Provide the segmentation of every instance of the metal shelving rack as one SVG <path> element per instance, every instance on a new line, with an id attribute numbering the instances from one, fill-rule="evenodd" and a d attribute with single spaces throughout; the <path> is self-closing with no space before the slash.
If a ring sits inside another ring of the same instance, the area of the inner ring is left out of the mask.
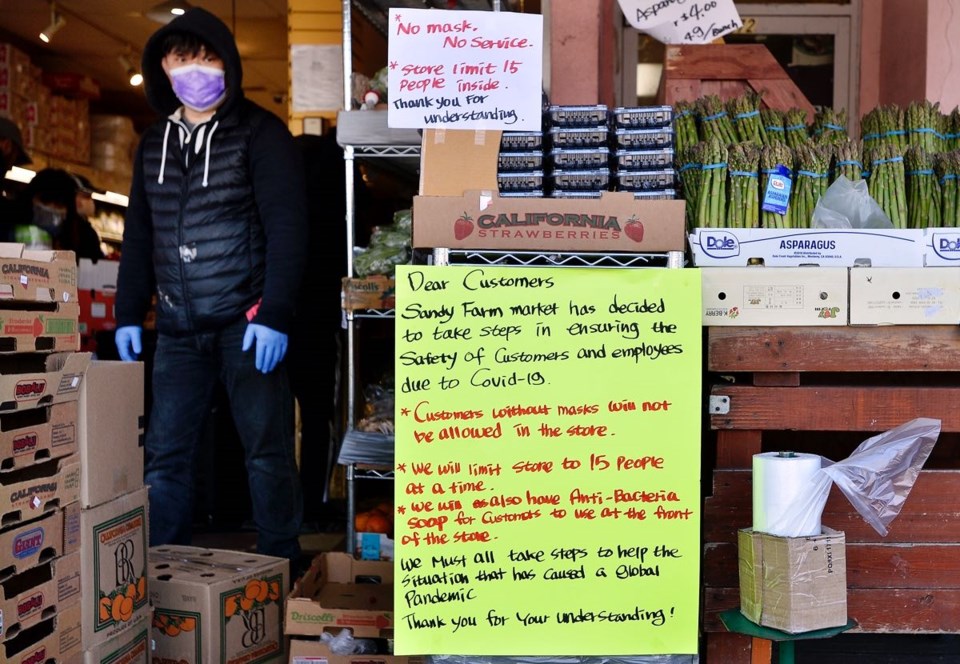
<path id="1" fill-rule="evenodd" d="M 364 319 L 393 320 L 395 310 L 344 310 L 347 333 L 346 406 L 346 430 L 340 452 L 339 462 L 346 466 L 347 517 L 346 532 L 346 550 L 352 554 L 355 550 L 356 480 L 392 480 L 394 476 L 393 436 L 355 432 L 356 416 L 356 321 Z M 622 268 L 681 268 L 684 264 L 684 252 L 678 251 L 661 253 L 615 254 L 579 252 L 499 251 L 490 250 L 434 249 L 428 260 L 435 265 L 489 265 L 493 266 Z M 363 145 L 343 144 L 346 179 L 346 199 L 347 275 L 353 277 L 354 222 L 355 217 L 354 167 L 357 159 L 419 159 L 421 150 L 420 144 L 379 144 Z M 351 6 L 357 6 L 369 18 L 371 9 L 358 0 L 342 0 L 343 14 L 344 111 L 351 111 L 352 45 Z M 489 0 L 492 11 L 500 11 L 501 0 Z M 371 0 L 375 5 L 384 0 Z M 403 4 L 397 0 L 392 0 L 394 4 Z"/>

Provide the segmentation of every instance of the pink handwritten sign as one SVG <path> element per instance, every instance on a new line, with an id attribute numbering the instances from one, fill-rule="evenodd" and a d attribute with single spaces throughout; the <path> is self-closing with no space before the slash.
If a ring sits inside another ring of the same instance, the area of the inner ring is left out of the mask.
<path id="1" fill-rule="evenodd" d="M 543 33 L 542 16 L 503 12 L 391 9 L 388 32 L 388 123 L 391 128 L 415 128 L 537 130 L 541 128 L 541 104 Z"/>

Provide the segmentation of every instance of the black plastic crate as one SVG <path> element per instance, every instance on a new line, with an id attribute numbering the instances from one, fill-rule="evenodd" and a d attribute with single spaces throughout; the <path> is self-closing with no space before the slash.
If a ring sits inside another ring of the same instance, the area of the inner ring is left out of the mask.
<path id="1" fill-rule="evenodd" d="M 609 139 L 609 133 L 606 125 L 596 127 L 577 127 L 573 128 L 561 127 L 554 127 L 549 130 L 549 134 L 552 148 L 575 149 L 607 147 Z"/>
<path id="2" fill-rule="evenodd" d="M 526 172 L 498 173 L 498 186 L 501 193 L 506 192 L 527 192 L 537 190 L 542 190 L 544 185 L 544 175 L 543 171 L 529 171 Z"/>
<path id="3" fill-rule="evenodd" d="M 569 149 L 555 148 L 549 152 L 550 162 L 555 169 L 565 170 L 579 170 L 603 168 L 609 167 L 610 151 L 606 146 L 597 148 L 577 149 Z"/>
<path id="4" fill-rule="evenodd" d="M 542 150 L 544 146 L 544 137 L 543 132 L 539 131 L 516 132 L 508 131 L 504 131 L 501 137 L 500 150 L 506 152 L 512 152 L 517 151 L 521 152 L 538 150 Z"/>
<path id="5" fill-rule="evenodd" d="M 611 113 L 614 128 L 653 128 L 668 127 L 672 125 L 673 115 L 673 110 L 671 106 L 647 106 L 643 107 L 616 107 Z"/>
<path id="6" fill-rule="evenodd" d="M 675 151 L 671 148 L 655 150 L 617 150 L 614 157 L 614 165 L 618 171 L 640 171 L 664 169 L 674 167 Z"/>
<path id="7" fill-rule="evenodd" d="M 673 148 L 674 133 L 672 127 L 653 129 L 618 129 L 613 132 L 613 138 L 618 149 L 637 150 L 648 150 L 668 148 Z"/>
<path id="8" fill-rule="evenodd" d="M 544 156 L 542 152 L 537 151 L 515 152 L 506 152 L 500 151 L 498 158 L 498 169 L 503 172 L 526 171 L 542 170 L 544 165 Z"/>
<path id="9" fill-rule="evenodd" d="M 672 169 L 664 169 L 657 171 L 627 172 L 622 172 L 618 173 L 617 178 L 618 189 L 622 191 L 647 191 L 669 189 L 674 187 L 675 183 L 675 171 Z"/>
<path id="10" fill-rule="evenodd" d="M 560 127 L 593 127 L 608 124 L 608 107 L 604 105 L 552 105 L 547 108 L 546 117 L 549 126 Z"/>
<path id="11" fill-rule="evenodd" d="M 555 170 L 550 177 L 554 190 L 604 191 L 610 189 L 610 171 L 608 167 L 603 169 L 577 170 Z"/>

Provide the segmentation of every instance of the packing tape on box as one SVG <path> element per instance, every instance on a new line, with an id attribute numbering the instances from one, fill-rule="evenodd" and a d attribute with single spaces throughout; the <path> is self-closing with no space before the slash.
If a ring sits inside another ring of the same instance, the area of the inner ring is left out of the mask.
<path id="1" fill-rule="evenodd" d="M 800 513 L 790 508 L 806 499 L 817 489 L 814 479 L 821 469 L 821 457 L 813 454 L 789 452 L 769 452 L 754 455 L 752 464 L 753 480 L 753 530 L 788 537 L 802 537 L 819 535 L 821 531 L 821 510 L 811 510 Z"/>

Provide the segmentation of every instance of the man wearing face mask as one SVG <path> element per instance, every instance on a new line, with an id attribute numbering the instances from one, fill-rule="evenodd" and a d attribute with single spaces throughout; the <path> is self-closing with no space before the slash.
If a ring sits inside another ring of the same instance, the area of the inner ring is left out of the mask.
<path id="1" fill-rule="evenodd" d="M 150 487 L 150 544 L 189 543 L 192 534 L 194 458 L 218 379 L 224 384 L 244 452 L 260 552 L 297 561 L 302 513 L 301 493 L 294 453 L 293 402 L 283 359 L 297 291 L 306 261 L 306 201 L 299 156 L 285 123 L 244 97 L 240 56 L 227 26 L 212 14 L 198 7 L 173 20 L 149 38 L 141 61 L 147 99 L 164 118 L 144 133 L 137 151 L 122 246 L 116 305 L 118 352 L 123 360 L 135 360 L 142 351 L 141 325 L 155 293 L 158 338 L 153 371 L 153 402 L 145 445 L 145 480 Z"/>

